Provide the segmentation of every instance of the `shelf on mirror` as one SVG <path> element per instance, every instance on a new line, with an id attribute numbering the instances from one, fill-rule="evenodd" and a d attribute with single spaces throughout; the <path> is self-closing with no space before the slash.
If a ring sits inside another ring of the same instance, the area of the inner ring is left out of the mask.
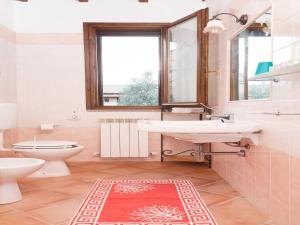
<path id="1" fill-rule="evenodd" d="M 267 73 L 264 73 L 248 78 L 248 81 L 270 81 L 277 82 L 280 80 L 276 78 L 278 77 L 288 75 L 298 74 L 296 73 L 299 72 L 300 72 L 300 63 L 297 63 L 297 64 L 286 66 L 280 67 L 282 68 L 277 68 Z"/>

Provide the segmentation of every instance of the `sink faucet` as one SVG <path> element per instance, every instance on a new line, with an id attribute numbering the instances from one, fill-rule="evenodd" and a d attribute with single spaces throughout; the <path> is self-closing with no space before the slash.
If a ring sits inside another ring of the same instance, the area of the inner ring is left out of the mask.
<path id="1" fill-rule="evenodd" d="M 220 119 L 222 122 L 227 123 L 233 123 L 234 121 L 234 114 L 232 113 L 226 113 L 223 115 L 208 115 L 205 117 L 209 120 L 214 119 L 212 118 Z"/>

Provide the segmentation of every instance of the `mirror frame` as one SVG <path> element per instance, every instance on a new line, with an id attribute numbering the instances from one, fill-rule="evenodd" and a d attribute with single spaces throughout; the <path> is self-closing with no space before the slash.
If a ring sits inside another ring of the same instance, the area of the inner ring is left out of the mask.
<path id="1" fill-rule="evenodd" d="M 247 24 L 238 29 L 231 35 L 229 37 L 227 40 L 227 59 L 226 63 L 227 67 L 226 72 L 227 70 L 226 83 L 226 97 L 227 103 L 247 102 L 260 101 L 270 101 L 272 100 L 271 95 L 272 97 L 272 83 L 270 80 L 269 84 L 270 90 L 270 94 L 268 98 L 260 99 L 251 99 L 235 100 L 231 100 L 230 97 L 230 91 L 231 69 L 231 43 L 232 39 L 233 39 L 245 30 L 254 22 L 266 12 L 271 10 L 272 17 L 271 20 L 271 38 L 272 54 L 273 52 L 273 44 L 274 40 L 273 36 L 274 30 L 274 9 L 273 4 L 269 4 L 265 9 L 260 11 L 257 16 L 256 15 L 253 19 L 249 20 Z M 273 53 L 271 56 L 273 62 Z"/>

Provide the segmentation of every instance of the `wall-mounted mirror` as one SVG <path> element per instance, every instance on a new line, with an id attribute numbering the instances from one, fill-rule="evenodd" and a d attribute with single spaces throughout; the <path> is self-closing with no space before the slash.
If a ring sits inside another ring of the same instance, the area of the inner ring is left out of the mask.
<path id="1" fill-rule="evenodd" d="M 272 53 L 271 20 L 272 17 L 270 9 L 258 18 L 244 30 L 236 36 L 230 40 L 230 100 L 233 101 L 237 100 L 260 99 L 267 99 L 270 95 L 270 81 L 248 81 L 248 78 L 255 76 L 259 76 L 262 72 L 261 65 L 272 65 Z"/>

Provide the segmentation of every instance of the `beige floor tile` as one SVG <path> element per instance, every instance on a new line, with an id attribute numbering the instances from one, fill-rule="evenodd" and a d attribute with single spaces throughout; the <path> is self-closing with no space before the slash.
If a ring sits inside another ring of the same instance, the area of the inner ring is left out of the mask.
<path id="1" fill-rule="evenodd" d="M 119 167 L 107 169 L 106 169 L 101 172 L 107 173 L 119 175 L 128 175 L 137 173 L 142 172 L 144 172 L 144 170 L 142 169 L 130 167 L 125 167 L 121 166 L 123 167 Z"/>
<path id="2" fill-rule="evenodd" d="M 52 203 L 70 198 L 70 195 L 63 193 L 45 190 L 44 191 L 40 190 L 35 190 L 37 191 L 32 191 L 25 194 L 23 194 L 23 200 L 9 205 L 15 209 L 20 210 L 21 210 L 25 211 L 34 209 L 45 206 Z"/>
<path id="3" fill-rule="evenodd" d="M 233 197 L 226 196 L 217 194 L 204 191 L 198 191 L 202 199 L 205 203 L 207 206 L 211 206 L 215 204 L 221 203 L 222 202 L 227 201 L 233 198 Z"/>
<path id="4" fill-rule="evenodd" d="M 221 194 L 222 195 L 229 196 L 233 197 L 240 196 L 240 193 L 233 189 L 228 183 L 223 180 L 222 180 L 214 183 L 197 187 L 198 190 L 201 190 L 213 193 Z"/>
<path id="5" fill-rule="evenodd" d="M 172 166 L 161 169 L 155 169 L 155 171 L 158 171 L 164 173 L 175 175 L 179 175 L 191 173 L 191 170 L 194 168 L 191 168 L 185 165 L 180 165 L 176 166 L 177 165 L 173 166 Z M 199 168 L 198 172 L 203 171 L 201 170 L 203 169 Z"/>
<path id="6" fill-rule="evenodd" d="M 75 199 L 70 199 L 57 202 L 50 204 L 47 206 L 38 208 L 33 210 L 27 211 L 27 214 L 31 216 L 36 218 L 40 218 L 42 221 L 46 221 L 53 224 L 57 223 L 61 223 L 65 221 L 66 219 L 69 220 L 74 216 L 82 201 L 82 199 L 78 198 L 73 198 Z"/>
<path id="7" fill-rule="evenodd" d="M 41 189 L 46 190 L 44 189 L 51 190 L 54 188 L 57 188 L 62 187 L 66 185 L 73 184 L 79 181 L 80 180 L 76 179 L 73 175 L 70 176 L 61 177 L 45 178 L 39 178 L 41 179 L 36 178 L 32 179 L 33 178 L 26 178 L 20 181 L 19 182 L 20 188 L 22 192 L 32 191 L 34 190 Z"/>
<path id="8" fill-rule="evenodd" d="M 89 171 L 91 169 L 83 168 L 85 167 L 73 166 L 69 166 L 70 168 L 71 174 L 76 174 L 76 173 Z"/>
<path id="9" fill-rule="evenodd" d="M 186 179 L 191 181 L 195 187 L 198 186 L 206 185 L 211 184 L 217 182 L 214 180 L 212 180 L 200 178 L 196 178 L 184 175 L 180 176 L 177 176 L 176 179 Z"/>
<path id="10" fill-rule="evenodd" d="M 39 220 L 31 217 L 23 213 L 17 212 L 12 212 L 14 213 L 10 213 L 2 215 L 1 214 L 0 223 L 2 225 L 49 225 L 49 223 L 46 223 Z"/>
<path id="11" fill-rule="evenodd" d="M 99 179 L 108 179 L 112 178 L 116 176 L 116 174 L 104 172 L 89 171 L 85 171 L 83 172 L 79 172 L 75 174 L 71 175 L 74 177 L 78 180 L 80 181 L 89 182 L 94 182 L 98 180 Z"/>
<path id="12" fill-rule="evenodd" d="M 127 178 L 130 179 L 172 179 L 176 177 L 175 175 L 166 174 L 162 173 L 154 172 L 143 172 L 139 173 L 131 174 L 127 176 L 122 176 Z"/>
<path id="13" fill-rule="evenodd" d="M 240 197 L 236 198 L 235 198 L 230 201 L 220 202 L 222 203 L 212 205 L 209 208 L 217 221 L 218 221 L 219 225 L 258 225 L 262 224 L 268 220 L 266 216 L 264 215 L 253 206 L 245 199 Z"/>
<path id="14" fill-rule="evenodd" d="M 99 162 L 92 162 L 90 163 L 78 163 L 71 167 L 73 172 L 73 169 L 77 170 L 90 171 L 100 171 L 106 169 L 117 167 L 121 166 L 117 163 L 113 163 Z"/>
<path id="15" fill-rule="evenodd" d="M 0 217 L 1 219 L 1 215 L 5 214 L 6 213 L 13 212 L 14 210 L 11 206 L 11 204 L 7 204 L 9 205 L 0 205 Z"/>
<path id="16" fill-rule="evenodd" d="M 222 180 L 222 179 L 216 172 L 211 169 L 206 169 L 198 170 L 192 169 L 194 170 L 191 170 L 187 173 L 185 174 L 191 177 L 198 178 L 208 179 L 215 180 Z"/>
<path id="17" fill-rule="evenodd" d="M 94 182 L 78 182 L 78 183 L 67 185 L 66 185 L 63 187 L 54 190 L 59 191 L 68 195 L 77 195 L 83 196 L 83 197 L 87 195 L 87 194 L 92 188 L 94 184 Z"/>
<path id="18" fill-rule="evenodd" d="M 132 167 L 136 167 L 137 168 L 150 170 L 157 169 L 161 169 L 169 167 L 176 166 L 172 163 L 164 162 L 165 163 L 157 162 L 145 162 L 143 163 L 137 163 L 132 165 Z"/>

